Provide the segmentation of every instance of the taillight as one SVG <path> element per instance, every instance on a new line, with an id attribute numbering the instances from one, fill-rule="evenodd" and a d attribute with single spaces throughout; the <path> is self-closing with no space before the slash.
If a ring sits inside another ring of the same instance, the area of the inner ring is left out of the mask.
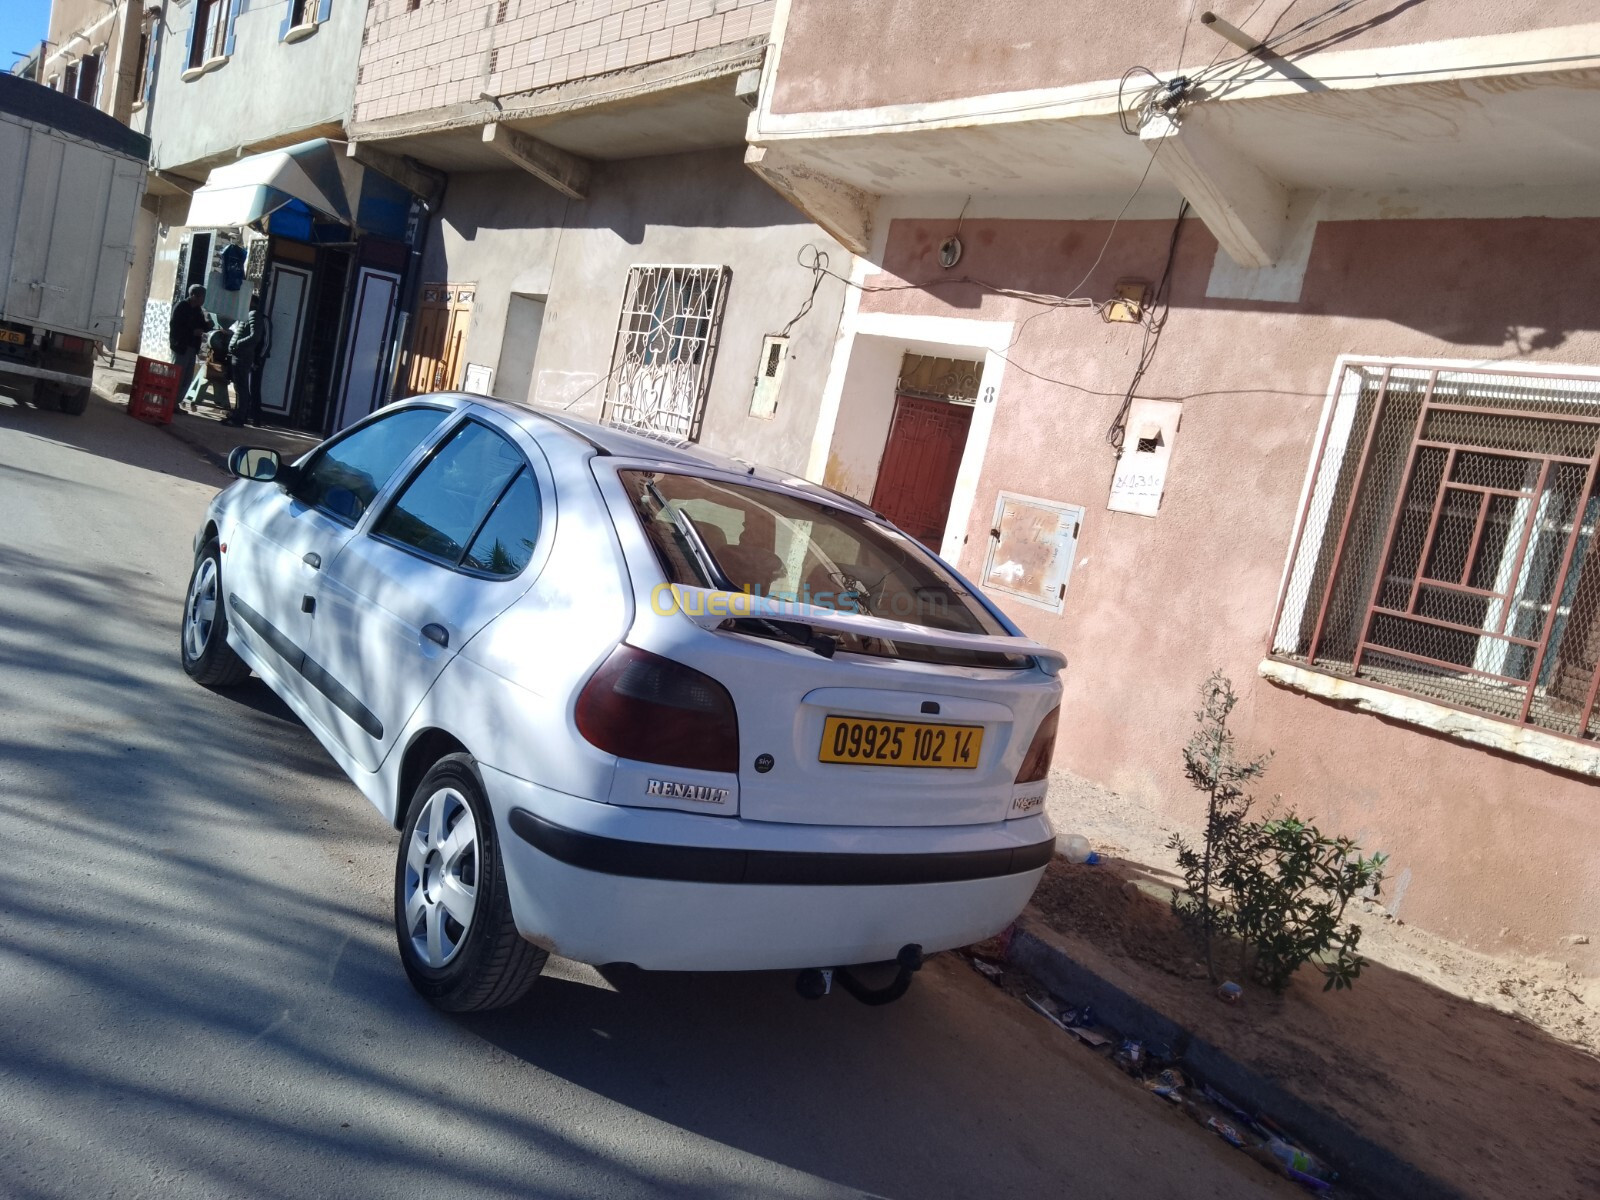
<path id="1" fill-rule="evenodd" d="M 88 347 L 89 343 L 85 340 L 77 337 L 66 335 L 56 335 L 54 341 L 58 348 L 71 353 L 80 353 Z"/>
<path id="2" fill-rule="evenodd" d="M 1046 716 L 1033 737 L 1015 780 L 1018 784 L 1041 781 L 1047 778 L 1052 759 L 1060 708 L 1056 707 Z"/>
<path id="3" fill-rule="evenodd" d="M 716 679 L 676 662 L 625 644 L 617 647 L 581 691 L 576 704 L 576 721 L 580 734 L 597 748 L 627 759 L 702 770 L 733 773 L 738 770 L 738 732 L 736 710 L 730 695 Z"/>

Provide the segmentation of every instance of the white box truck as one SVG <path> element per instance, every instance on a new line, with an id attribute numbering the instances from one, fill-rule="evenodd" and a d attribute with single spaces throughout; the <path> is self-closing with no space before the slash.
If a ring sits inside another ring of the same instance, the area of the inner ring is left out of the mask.
<path id="1" fill-rule="evenodd" d="M 29 394 L 36 403 L 53 403 L 64 412 L 81 413 L 88 404 L 96 346 L 111 341 L 120 330 L 124 290 L 133 255 L 132 239 L 137 211 L 144 193 L 149 150 L 149 139 L 90 106 L 31 81 L 0 72 L 0 391 Z"/>

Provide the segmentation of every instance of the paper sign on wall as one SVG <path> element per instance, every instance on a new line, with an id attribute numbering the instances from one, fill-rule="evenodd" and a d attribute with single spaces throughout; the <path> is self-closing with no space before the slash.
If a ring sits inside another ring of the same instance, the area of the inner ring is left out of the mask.
<path id="1" fill-rule="evenodd" d="M 469 393 L 486 396 L 491 396 L 493 369 L 486 364 L 468 363 L 465 369 L 463 386 L 462 390 Z"/>
<path id="2" fill-rule="evenodd" d="M 1179 402 L 1135 399 L 1129 409 L 1122 452 L 1117 462 L 1107 509 L 1154 517 L 1158 512 L 1164 491 L 1166 474 L 1181 416 L 1182 406 Z"/>

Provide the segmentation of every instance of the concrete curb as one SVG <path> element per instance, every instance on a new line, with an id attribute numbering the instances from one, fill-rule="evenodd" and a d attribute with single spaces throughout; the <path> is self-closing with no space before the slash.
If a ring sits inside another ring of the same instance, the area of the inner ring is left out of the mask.
<path id="1" fill-rule="evenodd" d="M 1263 1114 L 1340 1172 L 1337 1191 L 1375 1197 L 1405 1196 L 1410 1200 L 1466 1200 L 1466 1196 L 1348 1126 L 1340 1117 L 1307 1103 L 1252 1067 L 1238 1061 L 1073 959 L 1044 924 L 1025 916 L 1019 919 L 1009 945 L 1008 959 L 1069 1003 L 1091 1005 L 1098 1019 L 1129 1037 L 1170 1048 L 1186 1073 L 1209 1084 L 1247 1110 Z"/>

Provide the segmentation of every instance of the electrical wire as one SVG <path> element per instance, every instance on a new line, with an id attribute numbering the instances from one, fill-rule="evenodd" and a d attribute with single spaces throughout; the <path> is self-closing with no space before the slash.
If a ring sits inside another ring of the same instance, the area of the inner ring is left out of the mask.
<path id="1" fill-rule="evenodd" d="M 813 278 L 809 294 L 798 310 L 783 327 L 778 336 L 787 338 L 794 326 L 812 310 L 822 280 L 833 272 L 826 270 L 829 259 L 826 251 L 811 247 L 802 247 L 800 254 L 807 248 L 812 248 L 814 256 Z M 797 253 L 797 261 L 801 257 Z"/>
<path id="2" fill-rule="evenodd" d="M 1165 263 L 1147 310 L 1147 318 L 1143 323 L 1143 335 L 1139 359 L 1118 411 L 1106 433 L 1107 442 L 1119 457 L 1124 447 L 1128 416 L 1139 385 L 1154 359 L 1170 310 L 1170 290 L 1178 244 L 1190 205 L 1187 198 L 1180 203 L 1170 236 Z"/>

